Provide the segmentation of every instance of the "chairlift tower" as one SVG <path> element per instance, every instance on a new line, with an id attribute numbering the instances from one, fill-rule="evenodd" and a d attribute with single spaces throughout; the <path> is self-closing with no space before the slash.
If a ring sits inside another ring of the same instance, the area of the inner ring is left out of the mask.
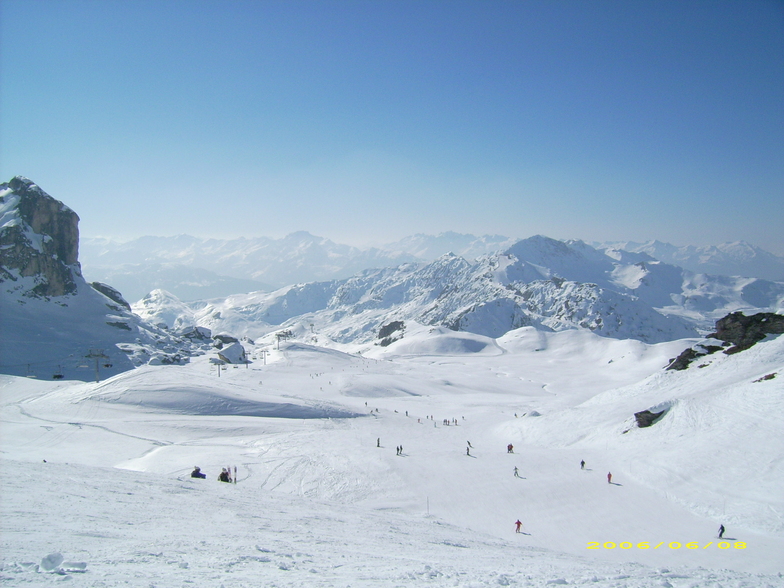
<path id="1" fill-rule="evenodd" d="M 99 382 L 99 360 L 104 359 L 109 360 L 109 356 L 105 355 L 102 349 L 91 349 L 85 358 L 95 360 L 95 374 L 96 382 Z"/>

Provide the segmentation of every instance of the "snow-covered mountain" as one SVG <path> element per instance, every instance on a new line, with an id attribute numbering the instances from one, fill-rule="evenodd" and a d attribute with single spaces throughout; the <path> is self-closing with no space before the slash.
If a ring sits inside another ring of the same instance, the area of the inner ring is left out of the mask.
<path id="1" fill-rule="evenodd" d="M 644 253 L 663 262 L 681 267 L 696 273 L 702 273 L 715 275 L 755 277 L 773 281 L 784 281 L 784 258 L 780 257 L 744 241 L 728 242 L 719 245 L 703 246 L 677 246 L 656 240 L 643 243 L 621 242 L 594 243 L 597 249 L 619 249 L 629 252 Z"/>
<path id="2" fill-rule="evenodd" d="M 133 306 L 136 312 L 147 318 L 169 316 L 169 327 L 193 323 L 213 329 L 257 337 L 278 328 L 287 328 L 306 338 L 319 338 L 320 344 L 377 343 L 378 334 L 387 324 L 411 322 L 469 332 L 496 338 L 516 328 L 531 325 L 543 330 L 588 329 L 603 336 L 655 342 L 688 337 L 710 330 L 716 319 L 732 311 L 777 311 L 784 306 L 784 284 L 757 279 L 705 276 L 654 260 L 644 254 L 597 250 L 580 241 L 564 243 L 540 235 L 518 242 L 502 253 L 485 256 L 472 262 L 450 253 L 428 264 L 405 264 L 398 267 L 363 271 L 348 279 L 289 286 L 271 293 L 260 292 L 182 305 L 179 301 L 170 303 L 171 295 L 155 294 Z"/>
<path id="3" fill-rule="evenodd" d="M 194 349 L 192 343 L 146 323 L 130 311 L 130 306 L 116 289 L 101 283 L 88 284 L 82 276 L 78 256 L 78 216 L 69 208 L 47 194 L 27 178 L 17 177 L 0 185 L 0 372 L 46 378 L 90 379 L 105 378 L 154 359 L 161 362 L 184 362 Z"/>
<path id="4" fill-rule="evenodd" d="M 154 289 L 167 290 L 182 300 L 200 300 L 259 290 L 269 291 L 295 283 L 344 279 L 364 270 L 392 267 L 411 262 L 428 263 L 449 252 L 472 262 L 480 257 L 507 250 L 520 240 L 497 235 L 478 236 L 449 232 L 433 235 L 417 234 L 378 248 L 363 249 L 335 243 L 327 239 L 299 231 L 281 239 L 264 238 L 223 240 L 198 238 L 187 235 L 168 237 L 143 237 L 123 243 L 101 238 L 82 238 L 81 257 L 85 275 L 92 280 L 113 284 L 130 300 L 138 300 Z M 740 276 L 784 282 L 784 259 L 745 243 L 729 243 L 713 247 L 679 247 L 656 241 L 646 243 L 622 242 L 592 244 L 593 248 L 621 261 L 630 263 L 659 261 L 697 273 L 724 276 Z M 579 247 L 579 241 L 566 241 L 572 248 Z"/>
<path id="5" fill-rule="evenodd" d="M 391 325 L 423 325 L 497 338 L 519 327 L 533 326 L 541 330 L 587 329 L 604 337 L 635 339 L 652 343 L 694 336 L 711 328 L 716 319 L 731 311 L 779 311 L 784 300 L 784 284 L 751 278 L 729 278 L 696 274 L 651 258 L 648 254 L 614 249 L 598 250 L 580 241 L 562 242 L 539 235 L 516 242 L 505 250 L 470 260 L 449 252 L 435 260 L 360 271 L 346 278 L 289 285 L 272 292 L 259 291 L 188 302 L 160 287 L 133 305 L 134 315 L 128 312 L 122 295 L 108 287 L 94 294 L 82 279 L 77 259 L 78 235 L 75 212 L 49 232 L 21 220 L 18 211 L 26 207 L 14 187 L 37 193 L 39 200 L 55 202 L 54 208 L 68 209 L 27 180 L 16 179 L 6 187 L 4 233 L 5 281 L 12 285 L 22 278 L 35 281 L 37 295 L 94 297 L 111 292 L 123 303 L 110 305 L 115 315 L 97 323 L 105 308 L 92 300 L 89 321 L 85 309 L 49 319 L 63 335 L 62 341 L 42 356 L 48 367 L 70 356 L 73 347 L 114 348 L 120 343 L 136 364 L 149 361 L 152 353 L 168 353 L 170 358 L 187 356 L 192 341 L 177 334 L 194 327 L 209 328 L 212 333 L 255 338 L 283 328 L 301 339 L 330 346 L 386 344 L 405 336 L 406 328 Z M 237 243 L 209 242 L 183 236 L 171 239 L 141 238 L 151 256 L 186 259 L 190 263 L 208 249 L 210 258 L 250 262 Z M 302 232 L 274 245 L 291 253 L 280 264 L 302 262 L 322 256 L 327 264 L 332 245 Z M 34 362 L 35 336 L 24 335 L 26 344 L 6 353 L 18 374 Z M 27 305 L 30 295 L 20 284 L 6 287 L 6 307 Z M 53 258 L 46 248 L 63 249 L 64 262 L 49 269 L 46 280 L 36 273 Z M 32 316 L 43 317 L 64 306 L 58 301 L 44 300 L 46 311 L 28 305 Z M 93 324 L 121 331 L 119 338 L 88 334 Z M 446 241 L 470 243 L 463 235 L 445 234 Z M 269 257 L 272 250 L 258 242 L 256 247 Z M 46 255 L 16 252 L 22 243 L 26 252 L 40 250 Z M 348 261 L 356 252 L 343 252 L 340 263 Z M 500 238 L 486 238 L 487 243 L 500 244 Z M 28 320 L 22 311 L 12 320 Z M 13 333 L 22 332 L 21 323 L 14 325 Z M 128 367 L 127 361 L 118 360 L 114 365 Z"/>

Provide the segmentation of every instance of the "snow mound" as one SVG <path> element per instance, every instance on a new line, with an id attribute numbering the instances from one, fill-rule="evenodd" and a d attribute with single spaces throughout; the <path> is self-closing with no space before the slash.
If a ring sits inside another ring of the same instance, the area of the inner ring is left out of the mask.
<path id="1" fill-rule="evenodd" d="M 412 336 L 408 336 L 390 345 L 386 354 L 403 356 L 408 355 L 453 356 L 470 354 L 499 355 L 502 351 L 492 338 L 465 332 L 452 331 L 443 327 L 433 328 L 427 333 L 418 333 Z"/>
<path id="2" fill-rule="evenodd" d="M 161 374 L 157 372 L 155 381 L 149 381 L 150 369 L 159 372 L 168 368 L 162 366 L 151 368 L 141 368 L 115 377 L 98 387 L 82 387 L 84 400 L 132 406 L 147 411 L 197 416 L 241 416 L 297 419 L 350 418 L 359 414 L 329 403 L 306 401 L 296 402 L 291 399 L 266 393 L 259 393 L 250 398 L 246 388 L 234 394 L 220 383 L 216 377 L 193 378 L 193 374 L 187 375 L 174 367 L 161 379 Z"/>

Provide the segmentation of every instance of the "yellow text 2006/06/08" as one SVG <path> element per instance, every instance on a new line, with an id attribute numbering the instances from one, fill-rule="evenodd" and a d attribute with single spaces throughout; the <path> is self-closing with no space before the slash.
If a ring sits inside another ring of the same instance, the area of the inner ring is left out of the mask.
<path id="1" fill-rule="evenodd" d="M 595 541 L 587 543 L 587 549 L 613 549 L 617 548 L 624 549 L 658 549 L 661 547 L 672 549 L 680 549 L 682 548 L 694 550 L 699 549 L 707 549 L 712 546 L 719 549 L 746 549 L 747 546 L 745 542 L 737 542 L 731 543 L 726 541 L 722 541 L 717 543 L 709 542 L 703 545 L 698 542 L 688 542 L 684 544 L 676 541 L 670 542 L 660 542 L 655 545 L 649 542 L 641 542 L 637 543 L 627 542 L 621 542 L 617 544 L 614 542 L 600 542 Z"/>

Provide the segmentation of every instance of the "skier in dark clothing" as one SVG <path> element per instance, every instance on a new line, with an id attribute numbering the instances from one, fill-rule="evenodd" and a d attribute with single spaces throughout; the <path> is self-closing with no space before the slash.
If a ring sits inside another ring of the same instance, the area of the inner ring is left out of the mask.
<path id="1" fill-rule="evenodd" d="M 725 531 L 725 527 L 721 524 L 719 529 L 718 538 L 723 538 L 723 535 Z"/>
<path id="2" fill-rule="evenodd" d="M 584 469 L 585 463 L 584 459 L 583 461 L 582 459 L 580 463 L 581 465 L 581 470 Z"/>
<path id="3" fill-rule="evenodd" d="M 516 527 L 516 533 L 520 533 L 521 531 L 522 522 L 518 519 L 515 523 Z"/>
<path id="4" fill-rule="evenodd" d="M 219 481 L 229 483 L 231 482 L 231 478 L 229 472 L 224 468 L 223 468 L 221 473 L 219 476 Z"/>
<path id="5" fill-rule="evenodd" d="M 206 479 L 206 474 L 205 474 L 200 471 L 200 467 L 196 466 L 195 465 L 193 472 L 191 473 L 191 477 L 193 478 L 197 478 Z"/>

